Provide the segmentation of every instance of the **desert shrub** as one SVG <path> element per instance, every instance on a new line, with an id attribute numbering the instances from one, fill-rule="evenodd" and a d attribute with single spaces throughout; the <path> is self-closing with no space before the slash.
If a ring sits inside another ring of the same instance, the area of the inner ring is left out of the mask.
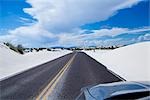
<path id="1" fill-rule="evenodd" d="M 24 52 L 24 47 L 23 49 L 22 45 L 18 45 L 17 47 L 12 44 L 8 42 L 7 43 L 3 43 L 10 48 L 12 50 L 18 53 L 23 54 Z"/>
<path id="2" fill-rule="evenodd" d="M 18 51 L 20 54 L 24 54 L 24 49 L 22 45 L 18 45 L 17 47 Z"/>

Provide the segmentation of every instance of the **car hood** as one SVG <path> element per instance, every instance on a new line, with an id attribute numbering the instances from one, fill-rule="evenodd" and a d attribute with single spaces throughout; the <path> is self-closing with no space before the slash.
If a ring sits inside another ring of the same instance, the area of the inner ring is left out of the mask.
<path id="1" fill-rule="evenodd" d="M 106 98 L 117 95 L 128 93 L 136 92 L 141 91 L 150 90 L 150 82 L 128 82 L 124 81 L 122 82 L 117 82 L 113 83 L 101 84 L 95 86 L 89 87 L 87 87 L 83 88 L 84 93 L 86 100 L 104 100 Z"/>

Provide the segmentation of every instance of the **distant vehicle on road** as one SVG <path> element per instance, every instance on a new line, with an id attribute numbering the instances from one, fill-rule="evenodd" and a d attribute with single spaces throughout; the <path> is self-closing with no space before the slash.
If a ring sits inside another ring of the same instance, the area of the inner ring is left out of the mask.
<path id="1" fill-rule="evenodd" d="M 91 86 L 83 88 L 82 87 L 81 94 L 75 99 L 78 100 L 136 100 L 134 99 L 143 100 L 150 100 L 150 82 L 117 82 L 113 83 L 101 84 L 95 86 Z"/>

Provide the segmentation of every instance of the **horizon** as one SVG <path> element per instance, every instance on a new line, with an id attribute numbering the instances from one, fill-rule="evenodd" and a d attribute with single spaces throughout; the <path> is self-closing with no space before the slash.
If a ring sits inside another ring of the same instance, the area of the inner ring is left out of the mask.
<path id="1" fill-rule="evenodd" d="M 72 0 L 68 1 L 62 0 L 63 1 L 51 0 L 52 1 L 46 0 L 43 1 L 39 0 L 0 0 L 1 7 L 0 26 L 0 42 L 9 42 L 16 45 L 21 43 L 25 47 L 69 47 L 100 46 L 105 45 L 103 46 L 116 45 L 126 45 L 146 41 L 150 41 L 149 10 L 149 0 L 128 0 L 122 1 L 112 0 L 111 2 L 107 0 L 106 1 L 96 0 L 91 1 L 89 0 L 80 1 L 78 0 Z"/>

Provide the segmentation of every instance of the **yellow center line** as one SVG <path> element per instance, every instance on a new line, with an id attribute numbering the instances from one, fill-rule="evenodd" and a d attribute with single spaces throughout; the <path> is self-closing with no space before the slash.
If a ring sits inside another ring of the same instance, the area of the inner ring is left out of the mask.
<path id="1" fill-rule="evenodd" d="M 68 62 L 59 72 L 52 80 L 43 90 L 36 98 L 36 100 L 42 100 L 40 99 L 44 100 L 47 100 L 48 95 L 50 95 L 58 82 L 63 75 L 64 73 L 68 68 L 74 59 L 76 54 L 68 61 Z"/>

